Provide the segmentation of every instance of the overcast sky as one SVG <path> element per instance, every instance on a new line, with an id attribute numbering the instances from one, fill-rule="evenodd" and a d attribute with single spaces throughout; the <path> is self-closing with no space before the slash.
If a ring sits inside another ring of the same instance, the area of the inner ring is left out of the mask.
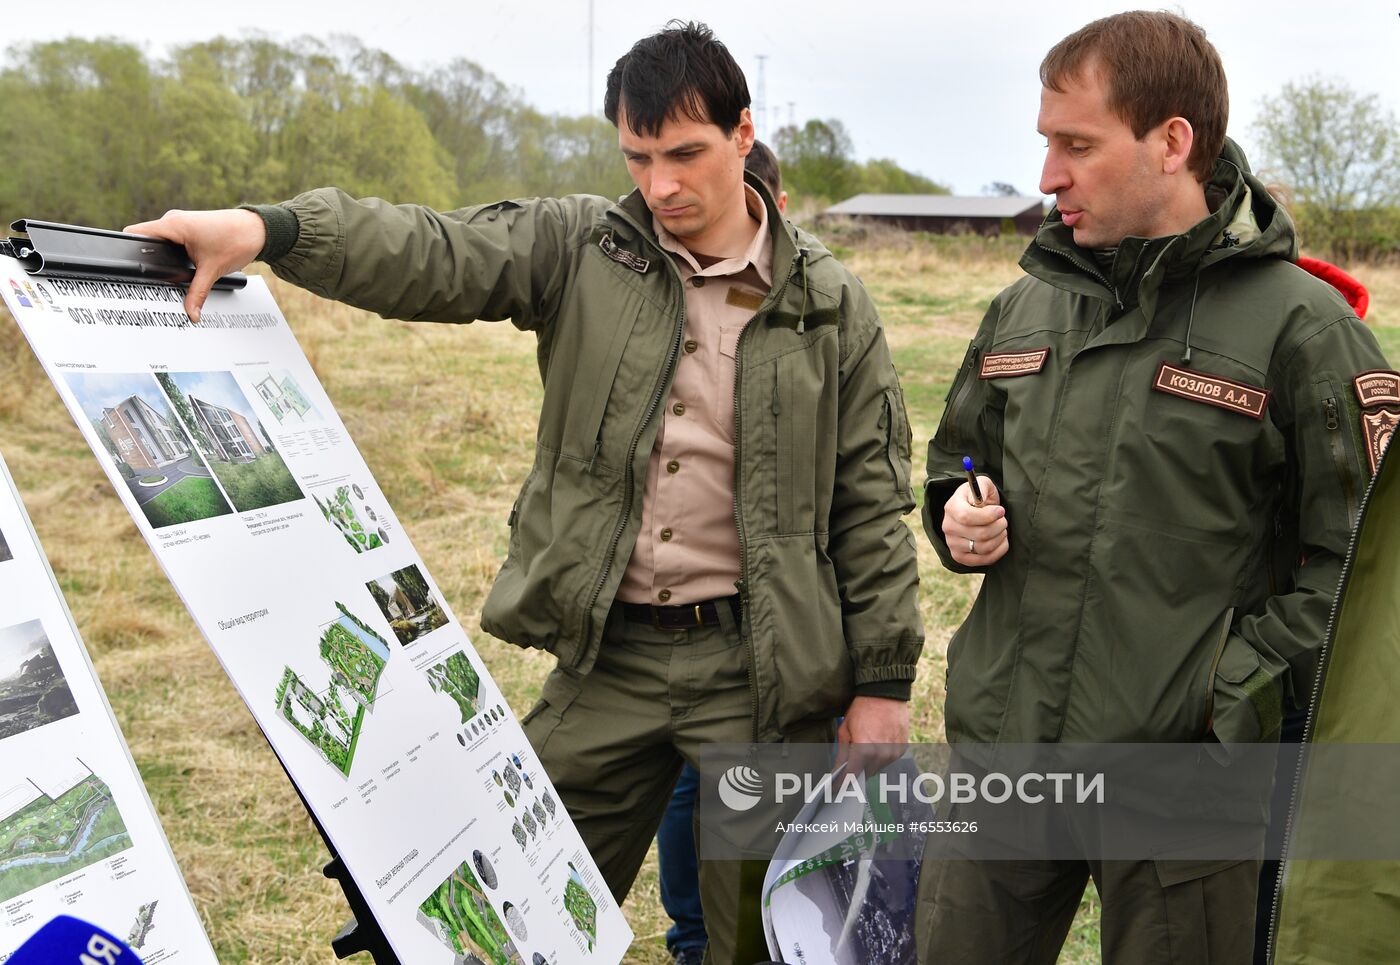
<path id="1" fill-rule="evenodd" d="M 759 125 L 761 136 L 789 118 L 836 117 L 846 124 L 860 158 L 887 157 L 971 195 L 993 180 L 1011 183 L 1024 194 L 1036 191 L 1043 143 L 1034 131 L 1039 92 L 1037 67 L 1045 51 L 1059 38 L 1098 16 L 1135 5 L 1087 0 L 1057 3 L 993 0 L 979 2 L 810 0 L 782 4 L 735 0 L 593 1 L 593 68 L 589 64 L 589 0 L 406 0 L 370 3 L 359 0 L 245 0 L 233 6 L 194 4 L 170 8 L 138 21 L 133 4 L 71 0 L 57 9 L 34 3 L 7 3 L 3 35 L 11 43 L 78 35 L 130 38 L 158 57 L 172 44 L 260 29 L 275 38 L 348 32 L 415 69 L 465 56 L 519 89 L 542 111 L 573 114 L 599 110 L 607 68 L 635 41 L 672 17 L 705 19 L 728 45 L 749 77 L 756 104 L 762 88 L 769 109 Z M 1320 74 L 1341 79 L 1359 91 L 1379 93 L 1393 110 L 1400 111 L 1400 0 L 1185 0 L 1178 8 L 1204 27 L 1222 53 L 1232 89 L 1232 135 L 1254 154 L 1250 125 L 1261 98 L 1290 81 Z M 759 55 L 766 56 L 763 88 L 758 79 Z"/>

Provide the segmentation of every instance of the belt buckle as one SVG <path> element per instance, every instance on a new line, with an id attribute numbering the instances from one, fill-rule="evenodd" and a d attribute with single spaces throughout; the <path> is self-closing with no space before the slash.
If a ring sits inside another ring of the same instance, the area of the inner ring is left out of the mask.
<path id="1" fill-rule="evenodd" d="M 667 626 L 662 624 L 661 619 L 662 608 L 653 605 L 651 609 L 653 627 L 660 631 L 686 631 L 704 626 L 702 603 L 696 603 L 691 607 L 695 623 L 688 625 Z"/>

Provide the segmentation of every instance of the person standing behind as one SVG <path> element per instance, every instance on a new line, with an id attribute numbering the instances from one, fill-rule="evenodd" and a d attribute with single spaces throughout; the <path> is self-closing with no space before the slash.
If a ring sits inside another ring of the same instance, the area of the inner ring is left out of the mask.
<path id="1" fill-rule="evenodd" d="M 1225 135 L 1229 100 L 1220 58 L 1199 27 L 1176 14 L 1131 12 L 1098 20 L 1056 44 L 1043 61 L 1039 132 L 1048 140 L 1040 190 L 1057 201 L 1020 263 L 1028 275 L 995 297 L 956 377 L 942 421 L 930 445 L 923 525 L 946 568 L 985 575 L 971 612 L 949 643 L 945 722 L 951 742 L 1204 742 L 1213 756 L 1228 757 L 1231 744 L 1277 740 L 1283 711 L 1309 701 L 1333 596 L 1375 450 L 1363 417 L 1380 403 L 1357 376 L 1389 368 L 1374 338 L 1335 290 L 1298 268 L 1294 227 Z M 947 861 L 926 872 L 920 900 L 920 961 L 1054 963 L 1091 875 L 1101 895 L 1104 963 L 1248 963 L 1259 861 L 1174 861 L 1143 855 L 1139 861 Z M 960 466 L 967 454 L 986 472 L 976 503 Z"/>
<path id="2" fill-rule="evenodd" d="M 683 768 L 674 788 L 656 835 L 660 897 L 664 908 L 673 923 L 666 933 L 667 948 L 677 965 L 699 965 L 703 958 L 707 937 L 701 900 L 694 832 L 695 809 L 699 788 L 699 772 L 688 762 Z M 786 210 L 789 195 L 783 190 L 778 159 L 765 143 L 756 139 L 744 163 L 745 170 L 755 176 L 772 196 L 777 211 L 781 216 Z"/>

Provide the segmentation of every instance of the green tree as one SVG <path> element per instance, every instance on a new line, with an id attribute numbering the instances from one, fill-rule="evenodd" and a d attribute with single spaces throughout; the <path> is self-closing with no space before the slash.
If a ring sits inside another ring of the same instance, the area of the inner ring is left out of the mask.
<path id="1" fill-rule="evenodd" d="M 1340 254 L 1393 253 L 1400 248 L 1400 120 L 1373 94 L 1361 94 L 1338 80 L 1313 78 L 1285 85 L 1277 96 L 1264 98 L 1253 130 L 1261 145 L 1264 175 L 1281 180 L 1298 200 L 1294 212 L 1306 245 Z"/>
<path id="2" fill-rule="evenodd" d="M 949 188 L 915 172 L 904 169 L 891 159 L 873 159 L 859 166 L 857 177 L 859 191 L 869 193 L 896 194 L 935 194 L 946 195 L 951 193 Z"/>
<path id="3" fill-rule="evenodd" d="M 1400 121 L 1380 101 L 1378 95 L 1357 93 L 1339 81 L 1316 78 L 1284 86 L 1278 96 L 1264 98 L 1255 126 L 1264 153 L 1266 166 L 1276 169 L 1301 201 L 1334 211 L 1400 204 Z"/>
<path id="4" fill-rule="evenodd" d="M 799 194 L 838 201 L 855 194 L 857 181 L 852 142 L 843 124 L 837 119 L 810 119 L 801 128 L 791 125 L 783 127 L 776 132 L 774 149 L 781 162 L 784 180 Z"/>

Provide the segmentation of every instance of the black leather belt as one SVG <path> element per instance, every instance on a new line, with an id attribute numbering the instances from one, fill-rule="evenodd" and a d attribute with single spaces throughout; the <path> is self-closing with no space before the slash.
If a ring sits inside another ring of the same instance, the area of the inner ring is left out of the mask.
<path id="1" fill-rule="evenodd" d="M 720 607 L 728 607 L 733 615 L 736 625 L 741 619 L 741 606 L 739 594 L 727 597 L 714 599 L 692 604 L 660 606 L 634 603 L 619 603 L 624 619 L 630 622 L 647 623 L 660 630 L 685 630 L 706 626 L 720 626 Z"/>

